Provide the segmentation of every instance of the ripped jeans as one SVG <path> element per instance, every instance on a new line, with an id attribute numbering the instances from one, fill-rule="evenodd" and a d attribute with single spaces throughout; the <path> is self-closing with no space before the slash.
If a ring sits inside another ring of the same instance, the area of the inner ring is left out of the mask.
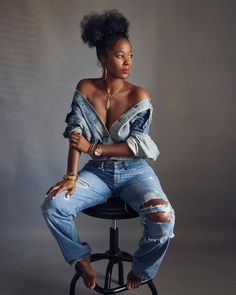
<path id="1" fill-rule="evenodd" d="M 83 210 L 87 208 L 104 202 L 111 197 L 120 197 L 141 215 L 141 224 L 144 226 L 143 235 L 139 242 L 139 248 L 133 253 L 132 271 L 139 277 L 143 279 L 153 279 L 163 259 L 169 244 L 170 238 L 174 237 L 173 229 L 175 221 L 174 211 L 161 187 L 158 177 L 153 170 L 144 159 L 136 158 L 131 160 L 115 160 L 110 162 L 94 160 L 89 161 L 78 174 L 77 188 L 73 195 L 67 199 L 64 192 L 60 194 L 54 199 L 46 198 L 42 206 L 42 211 L 48 226 L 56 239 L 64 256 L 65 259 L 69 264 L 89 258 L 91 255 L 91 248 L 87 243 L 81 242 L 73 219 Z"/>

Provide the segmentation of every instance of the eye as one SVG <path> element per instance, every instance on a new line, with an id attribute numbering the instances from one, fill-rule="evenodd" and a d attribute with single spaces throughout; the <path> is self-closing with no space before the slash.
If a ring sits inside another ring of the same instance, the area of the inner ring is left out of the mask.
<path id="1" fill-rule="evenodd" d="M 122 58 L 124 56 L 120 54 L 116 56 L 119 58 Z"/>

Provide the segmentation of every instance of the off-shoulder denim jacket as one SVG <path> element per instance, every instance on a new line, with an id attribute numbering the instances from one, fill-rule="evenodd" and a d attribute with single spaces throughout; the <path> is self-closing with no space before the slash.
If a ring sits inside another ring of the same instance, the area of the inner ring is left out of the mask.
<path id="1" fill-rule="evenodd" d="M 159 150 L 154 142 L 148 134 L 150 125 L 152 118 L 153 107 L 152 106 L 151 99 L 147 97 L 136 104 L 129 109 L 116 120 L 111 126 L 109 131 L 93 106 L 80 91 L 76 90 L 74 94 L 71 106 L 71 111 L 67 114 L 66 119 L 67 126 L 63 134 L 65 138 L 68 138 L 70 133 L 73 131 L 82 133 L 90 143 L 103 144 L 110 144 L 126 142 L 133 153 L 135 157 L 146 158 L 156 160 L 159 154 Z M 98 160 L 114 159 L 118 160 L 133 159 L 129 157 L 114 157 L 100 156 Z"/>

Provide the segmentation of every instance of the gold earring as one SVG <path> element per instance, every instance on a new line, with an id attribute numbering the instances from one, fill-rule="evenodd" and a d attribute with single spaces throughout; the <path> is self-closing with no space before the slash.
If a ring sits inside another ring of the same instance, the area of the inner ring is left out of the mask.
<path id="1" fill-rule="evenodd" d="M 104 65 L 103 70 L 103 75 L 102 79 L 105 80 L 107 79 L 107 69 Z"/>

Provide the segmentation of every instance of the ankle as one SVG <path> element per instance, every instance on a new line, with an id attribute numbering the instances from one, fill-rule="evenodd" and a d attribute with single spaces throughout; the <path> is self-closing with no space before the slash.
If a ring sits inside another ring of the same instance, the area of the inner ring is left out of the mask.
<path id="1" fill-rule="evenodd" d="M 89 268 L 91 268 L 91 262 L 89 258 L 84 260 L 79 261 L 76 263 L 76 267 L 80 269 Z"/>

